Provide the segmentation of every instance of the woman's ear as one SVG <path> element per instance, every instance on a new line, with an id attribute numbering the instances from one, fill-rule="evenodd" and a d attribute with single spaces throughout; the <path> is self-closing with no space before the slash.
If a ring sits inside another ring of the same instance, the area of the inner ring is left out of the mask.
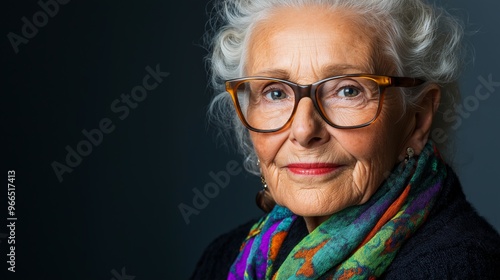
<path id="1" fill-rule="evenodd" d="M 431 131 L 431 129 L 435 114 L 436 113 L 440 103 L 441 93 L 440 87 L 436 84 L 431 84 L 425 88 L 422 94 L 422 97 L 419 101 L 415 106 L 413 113 L 414 114 L 415 126 L 413 131 L 409 137 L 407 147 L 412 147 L 415 151 L 416 154 L 421 154 L 420 153 L 427 142 Z"/>

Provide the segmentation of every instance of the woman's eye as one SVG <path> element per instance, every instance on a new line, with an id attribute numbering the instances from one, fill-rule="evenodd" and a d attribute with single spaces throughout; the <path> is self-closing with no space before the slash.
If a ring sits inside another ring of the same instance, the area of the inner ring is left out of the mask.
<path id="1" fill-rule="evenodd" d="M 273 89 L 265 92 L 266 99 L 267 98 L 271 100 L 280 100 L 285 99 L 287 98 L 287 94 L 282 90 L 278 89 Z"/>
<path id="2" fill-rule="evenodd" d="M 354 97 L 358 96 L 361 92 L 357 88 L 353 87 L 344 87 L 339 90 L 338 95 L 341 97 Z"/>

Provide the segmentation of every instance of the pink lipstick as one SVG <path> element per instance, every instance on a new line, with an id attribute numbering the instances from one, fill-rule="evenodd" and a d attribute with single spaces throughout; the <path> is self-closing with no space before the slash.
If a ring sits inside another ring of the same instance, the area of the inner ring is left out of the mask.
<path id="1" fill-rule="evenodd" d="M 293 163 L 295 164 L 291 164 L 287 165 L 288 170 L 293 173 L 295 174 L 302 175 L 321 175 L 325 174 L 330 173 L 338 169 L 341 165 L 334 164 L 330 163 Z"/>

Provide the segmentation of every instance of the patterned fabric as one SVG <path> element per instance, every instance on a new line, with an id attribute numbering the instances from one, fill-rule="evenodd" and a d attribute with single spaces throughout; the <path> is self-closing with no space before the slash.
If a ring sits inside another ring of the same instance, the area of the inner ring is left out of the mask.
<path id="1" fill-rule="evenodd" d="M 419 156 L 411 159 L 406 163 L 399 164 L 388 177 L 369 201 L 362 205 L 349 207 L 333 215 L 311 232 L 295 246 L 275 274 L 271 275 L 274 262 L 287 233 L 297 216 L 285 207 L 277 206 L 267 215 L 254 225 L 241 247 L 240 252 L 230 271 L 228 279 L 375 279 L 381 275 L 390 264 L 401 246 L 418 228 L 424 221 L 433 205 L 447 175 L 446 166 L 433 143 L 429 141 Z"/>

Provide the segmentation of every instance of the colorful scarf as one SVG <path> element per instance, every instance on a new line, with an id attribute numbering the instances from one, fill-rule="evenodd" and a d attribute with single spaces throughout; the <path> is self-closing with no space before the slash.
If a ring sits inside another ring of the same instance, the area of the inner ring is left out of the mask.
<path id="1" fill-rule="evenodd" d="M 381 275 L 390 264 L 401 246 L 418 228 L 425 220 L 433 205 L 446 177 L 446 166 L 433 143 L 429 141 L 420 155 L 398 165 L 388 177 L 369 201 L 362 205 L 349 207 L 333 215 L 300 241 L 290 253 L 274 275 L 272 275 L 273 266 L 281 246 L 292 224 L 297 216 L 285 207 L 277 206 L 252 227 L 240 250 L 239 254 L 229 273 L 228 279 L 375 279 Z"/>

